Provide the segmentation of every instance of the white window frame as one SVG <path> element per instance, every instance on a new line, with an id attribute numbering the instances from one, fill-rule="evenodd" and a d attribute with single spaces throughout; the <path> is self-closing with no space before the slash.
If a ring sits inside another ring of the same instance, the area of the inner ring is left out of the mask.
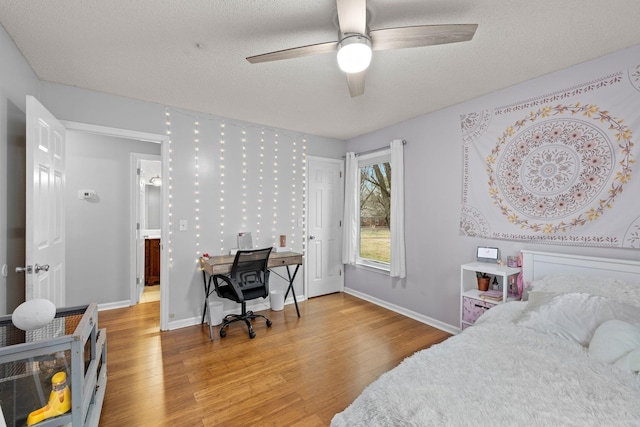
<path id="1" fill-rule="evenodd" d="M 357 249 L 356 266 L 362 267 L 373 270 L 373 271 L 390 273 L 390 263 L 383 262 L 371 259 L 360 257 L 360 244 L 361 238 L 360 233 L 361 225 L 360 209 L 358 209 L 357 214 L 358 233 L 357 242 Z M 357 182 L 358 196 L 361 182 L 360 177 L 360 169 L 363 167 L 386 162 L 391 162 L 391 151 L 390 148 L 359 156 L 358 157 L 358 178 Z M 392 167 L 392 178 L 393 180 L 393 165 Z"/>

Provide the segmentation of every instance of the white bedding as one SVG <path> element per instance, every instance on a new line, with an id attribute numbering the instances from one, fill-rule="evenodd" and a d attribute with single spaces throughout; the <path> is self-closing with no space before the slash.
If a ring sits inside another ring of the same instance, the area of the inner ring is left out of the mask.
<path id="1" fill-rule="evenodd" d="M 588 349 L 574 341 L 550 334 L 543 333 L 516 323 L 526 303 L 512 302 L 492 308 L 472 327 L 440 344 L 419 352 L 406 359 L 396 368 L 384 374 L 367 388 L 344 412 L 335 415 L 331 423 L 332 427 L 353 426 L 531 426 L 564 425 L 587 426 L 625 426 L 640 425 L 640 381 L 638 376 L 590 357 Z"/>

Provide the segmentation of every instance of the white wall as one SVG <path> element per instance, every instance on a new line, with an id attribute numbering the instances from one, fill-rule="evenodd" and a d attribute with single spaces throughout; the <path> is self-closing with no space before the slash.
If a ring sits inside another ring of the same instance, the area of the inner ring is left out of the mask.
<path id="1" fill-rule="evenodd" d="M 596 76 L 606 75 L 620 69 L 638 65 L 640 46 L 636 46 L 526 83 L 352 139 L 347 144 L 347 151 L 357 152 L 382 146 L 394 139 L 404 139 L 408 141 L 405 147 L 405 173 L 407 280 L 395 281 L 386 276 L 353 267 L 346 268 L 345 286 L 367 295 L 444 323 L 456 328 L 459 324 L 459 293 L 460 265 L 475 260 L 475 249 L 479 244 L 500 247 L 504 256 L 515 254 L 522 249 L 532 249 L 552 252 L 573 253 L 627 259 L 640 259 L 640 252 L 636 250 L 537 245 L 527 243 L 463 237 L 459 236 L 462 175 L 462 147 L 459 115 L 505 104 L 505 98 L 514 101 L 533 97 L 571 86 L 577 82 L 590 81 Z"/>
<path id="2" fill-rule="evenodd" d="M 186 219 L 193 225 L 196 217 L 195 200 L 199 199 L 201 232 L 191 226 L 187 232 L 173 232 L 170 249 L 172 259 L 169 271 L 170 286 L 168 299 L 171 327 L 184 325 L 199 321 L 202 308 L 202 277 L 195 261 L 197 251 L 218 252 L 221 247 L 235 247 L 235 233 L 243 228 L 242 215 L 237 214 L 242 198 L 229 196 L 225 206 L 229 211 L 224 229 L 220 227 L 220 180 L 219 157 L 220 123 L 224 122 L 229 128 L 225 141 L 229 151 L 225 161 L 226 168 L 238 163 L 244 128 L 248 132 L 245 143 L 252 157 L 252 178 L 247 199 L 256 196 L 259 188 L 255 183 L 255 155 L 260 153 L 261 132 L 264 131 L 266 152 L 273 156 L 275 140 L 282 144 L 277 176 L 273 174 L 274 158 L 269 156 L 270 167 L 263 172 L 265 194 L 271 199 L 264 202 L 264 210 L 275 206 L 279 217 L 275 225 L 267 227 L 267 218 L 261 227 L 261 243 L 269 244 L 271 237 L 278 234 L 296 234 L 301 240 L 303 231 L 301 227 L 293 226 L 289 208 L 292 204 L 290 197 L 282 195 L 274 202 L 275 176 L 282 180 L 278 184 L 298 182 L 287 175 L 293 164 L 291 145 L 295 139 L 300 145 L 305 138 L 306 154 L 320 157 L 341 158 L 345 151 L 343 141 L 311 135 L 305 135 L 281 129 L 264 128 L 260 125 L 174 109 L 172 129 L 172 202 L 174 219 Z M 57 84 L 39 82 L 3 29 L 0 33 L 0 72 L 0 98 L 3 108 L 15 105 L 15 117 L 9 119 L 7 113 L 0 109 L 0 126 L 10 126 L 19 136 L 14 138 L 24 154 L 24 97 L 27 93 L 34 94 L 58 119 L 165 135 L 167 128 L 164 106 Z M 24 255 L 24 208 L 15 217 L 23 224 L 16 226 L 0 224 L 0 262 L 8 257 L 7 253 Z M 200 180 L 201 195 L 197 198 L 194 191 L 194 122 L 197 116 L 202 122 Z M 12 198 L 0 193 L 0 210 L 4 216 L 6 211 L 24 205 L 24 178 L 21 182 L 11 183 Z M 0 128 L 0 159 L 3 165 L 24 164 L 23 160 L 5 154 L 9 139 L 4 128 Z M 230 178 L 224 182 L 229 195 L 242 193 L 238 189 L 242 182 Z M 24 171 L 13 172 L 12 178 L 17 179 L 24 176 Z M 301 293 L 301 275 L 296 282 L 296 290 Z M 6 192 L 10 185 L 3 181 L 2 191 Z M 9 233 L 23 243 L 10 241 Z M 73 267 L 69 264 L 66 275 L 71 276 Z M 128 272 L 128 263 L 117 267 Z M 67 292 L 67 301 L 73 301 L 73 297 Z M 107 298 L 121 298 L 115 294 Z M 299 174 L 301 166 L 295 166 Z M 6 224 L 6 216 L 0 218 Z M 254 227 L 248 222 L 245 227 Z"/>
<path id="3" fill-rule="evenodd" d="M 160 144 L 75 131 L 67 131 L 67 152 L 65 197 L 66 217 L 66 305 L 71 306 L 86 304 L 91 302 L 108 303 L 128 301 L 130 297 L 129 264 L 131 260 L 130 251 L 130 190 L 132 186 L 130 179 L 130 153 L 160 154 Z M 93 200 L 82 200 L 78 198 L 78 190 L 96 190 L 97 198 Z"/>
<path id="4" fill-rule="evenodd" d="M 24 275 L 15 273 L 15 267 L 24 266 L 25 254 L 25 236 L 24 232 L 25 222 L 25 139 L 26 129 L 25 106 L 27 94 L 37 94 L 38 86 L 37 78 L 2 26 L 0 26 L 0 87 L 0 267 L 6 264 L 8 273 L 7 277 L 0 276 L 0 315 L 12 312 L 24 299 Z"/>
<path id="5" fill-rule="evenodd" d="M 303 251 L 303 228 L 297 222 L 303 218 L 304 154 L 340 158 L 344 153 L 344 142 L 312 136 L 305 136 L 286 130 L 264 128 L 258 125 L 203 115 L 196 116 L 192 113 L 171 110 L 169 119 L 172 138 L 171 173 L 163 178 L 171 188 L 172 199 L 170 216 L 172 220 L 170 244 L 172 253 L 169 264 L 172 271 L 183 272 L 179 276 L 171 274 L 171 299 L 181 311 L 197 317 L 201 311 L 202 289 L 202 275 L 198 268 L 197 258 L 201 253 L 219 254 L 237 246 L 237 232 L 252 231 L 254 246 L 265 247 L 275 245 L 280 234 L 287 235 L 288 246 L 297 251 Z M 303 273 L 297 275 L 295 285 L 296 295 L 303 295 Z M 270 286 L 276 289 L 285 287 L 285 281 L 272 274 Z M 188 222 L 188 231 L 184 232 L 177 230 L 180 219 Z M 225 301 L 225 311 L 236 307 L 233 302 Z M 195 137 L 196 119 L 199 133 Z"/>
<path id="6" fill-rule="evenodd" d="M 275 236 L 297 234 L 297 246 L 301 249 L 303 229 L 292 222 L 293 204 L 290 193 L 292 183 L 302 190 L 302 147 L 306 145 L 306 154 L 320 157 L 341 158 L 346 150 L 343 141 L 278 129 L 171 108 L 171 215 L 172 225 L 170 242 L 163 242 L 163 246 L 169 253 L 169 303 L 170 328 L 192 324 L 199 321 L 203 301 L 202 276 L 196 261 L 198 252 L 218 253 L 236 246 L 236 232 L 248 230 L 261 233 L 253 241 L 260 245 L 271 245 Z M 56 84 L 41 83 L 40 101 L 59 119 L 159 134 L 167 132 L 165 107 L 158 105 Z M 261 145 L 264 145 L 263 194 L 262 210 L 267 211 L 258 231 L 256 217 L 242 218 L 241 209 L 243 199 L 241 166 L 243 142 L 246 147 L 248 165 L 246 198 L 250 212 L 255 212 L 260 189 L 258 180 Z M 221 124 L 225 125 L 224 179 L 225 199 L 224 206 L 225 216 L 224 227 L 220 218 L 221 160 L 220 142 Z M 196 180 L 194 127 L 196 119 L 200 122 L 198 179 L 200 194 L 196 197 Z M 180 219 L 188 220 L 189 228 L 186 232 L 177 231 L 177 224 Z M 296 293 L 302 295 L 302 273 L 296 280 Z M 298 198 L 294 207 L 302 216 L 302 201 Z M 274 278 L 272 286 L 279 287 L 285 284 Z M 273 206 L 276 206 L 277 219 L 274 225 Z M 295 156 L 292 148 L 295 141 L 298 147 Z M 230 301 L 224 309 L 236 308 Z M 277 140 L 278 160 L 274 159 Z M 291 173 L 294 168 L 298 174 L 295 179 Z M 280 196 L 274 198 L 276 190 Z"/>

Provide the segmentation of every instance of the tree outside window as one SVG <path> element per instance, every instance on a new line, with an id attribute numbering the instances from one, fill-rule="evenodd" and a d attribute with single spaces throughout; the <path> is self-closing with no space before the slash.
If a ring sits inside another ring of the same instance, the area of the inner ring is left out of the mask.
<path id="1" fill-rule="evenodd" d="M 360 167 L 360 226 L 359 255 L 362 260 L 390 264 L 390 218 L 391 196 L 391 182 L 392 172 L 391 164 L 389 160 L 365 165 Z"/>

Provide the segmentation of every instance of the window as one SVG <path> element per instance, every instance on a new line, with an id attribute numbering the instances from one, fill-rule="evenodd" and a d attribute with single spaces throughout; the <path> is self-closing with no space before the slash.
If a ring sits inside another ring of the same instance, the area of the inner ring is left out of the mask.
<path id="1" fill-rule="evenodd" d="M 392 172 L 390 154 L 390 149 L 358 157 L 359 177 L 359 231 L 357 264 L 389 270 L 391 255 L 390 213 L 391 209 L 391 182 Z"/>
<path id="2" fill-rule="evenodd" d="M 388 272 L 391 277 L 406 278 L 406 258 L 404 232 L 404 190 L 403 186 L 404 168 L 403 140 L 397 139 L 390 142 L 390 149 L 378 150 L 373 153 L 359 156 L 353 152 L 346 153 L 345 197 L 342 250 L 343 264 L 368 266 Z"/>

